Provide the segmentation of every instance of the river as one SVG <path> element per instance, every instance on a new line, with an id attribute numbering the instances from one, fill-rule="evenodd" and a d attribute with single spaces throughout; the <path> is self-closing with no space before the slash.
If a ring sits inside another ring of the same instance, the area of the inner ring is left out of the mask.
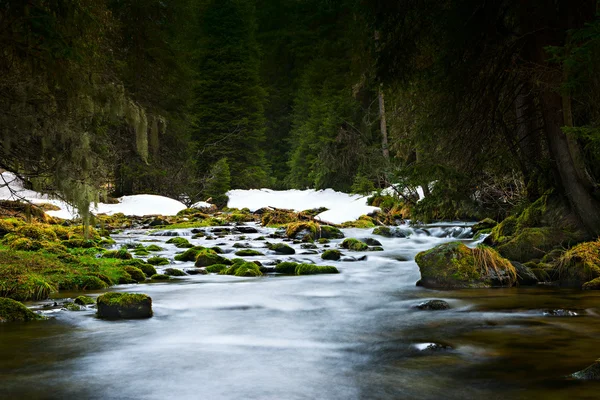
<path id="1" fill-rule="evenodd" d="M 378 238 L 386 251 L 367 253 L 367 261 L 325 263 L 338 266 L 341 274 L 297 277 L 271 275 L 256 279 L 214 275 L 187 276 L 171 282 L 118 286 L 112 290 L 147 293 L 153 298 L 154 317 L 148 320 L 106 321 L 95 318 L 94 310 L 80 312 L 58 311 L 51 313 L 52 320 L 38 323 L 0 325 L 0 399 L 264 399 L 283 400 L 306 399 L 598 399 L 600 383 L 567 380 L 564 376 L 589 365 L 600 356 L 600 293 L 544 288 L 525 288 L 482 290 L 434 291 L 414 286 L 420 275 L 414 257 L 418 252 L 465 235 L 468 229 L 442 226 L 404 238 Z M 265 242 L 251 240 L 275 230 L 259 227 L 260 233 L 248 235 L 245 241 L 231 235 L 211 241 L 187 238 L 194 244 L 217 245 L 229 250 L 235 242 L 246 242 L 258 248 Z M 129 231 L 114 237 L 121 244 L 153 239 L 165 242 L 169 237 L 147 236 L 147 232 Z M 414 306 L 428 299 L 445 299 L 453 308 L 445 311 L 420 311 Z M 323 263 L 317 254 L 279 256 L 271 254 L 256 259 L 267 262 L 290 257 Z M 345 229 L 346 237 L 373 237 L 368 230 Z M 547 310 L 572 309 L 577 315 L 564 317 L 548 315 Z M 172 258 L 178 249 L 166 244 L 162 255 Z M 426 343 L 437 343 L 444 348 L 430 349 Z M 179 263 L 178 268 L 191 267 L 193 263 Z M 332 249 L 341 240 L 333 240 Z"/>

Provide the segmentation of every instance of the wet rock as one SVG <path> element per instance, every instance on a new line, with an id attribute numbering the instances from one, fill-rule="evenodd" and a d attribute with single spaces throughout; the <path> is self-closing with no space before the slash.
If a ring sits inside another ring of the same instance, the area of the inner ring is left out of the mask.
<path id="1" fill-rule="evenodd" d="M 63 309 L 65 309 L 69 311 L 82 311 L 86 308 L 82 306 L 74 303 L 66 303 L 64 304 L 63 305 Z"/>
<path id="2" fill-rule="evenodd" d="M 282 254 L 287 255 L 295 254 L 295 250 L 293 248 L 286 244 L 282 243 L 277 243 L 273 244 L 271 243 L 267 243 L 267 248 L 272 251 L 273 251 L 278 254 Z"/>
<path id="3" fill-rule="evenodd" d="M 195 228 L 191 230 L 192 235 L 193 234 L 198 234 L 203 233 L 205 232 L 201 229 Z"/>
<path id="4" fill-rule="evenodd" d="M 515 269 L 517 273 L 517 282 L 519 286 L 535 286 L 540 281 L 536 275 L 532 270 L 532 269 L 518 262 L 511 262 Z"/>
<path id="5" fill-rule="evenodd" d="M 596 278 L 584 284 L 582 287 L 583 290 L 600 290 L 600 278 Z"/>
<path id="6" fill-rule="evenodd" d="M 421 274 L 421 285 L 430 288 L 475 288 L 498 287 L 512 287 L 516 282 L 517 275 L 515 269 L 509 261 L 501 257 L 495 250 L 486 247 L 472 249 L 459 242 L 452 242 L 439 245 L 427 251 L 417 254 L 416 258 Z"/>
<path id="7" fill-rule="evenodd" d="M 341 247 L 352 251 L 367 251 L 369 246 L 365 243 L 356 239 L 352 238 L 347 238 L 341 243 Z"/>
<path id="8" fill-rule="evenodd" d="M 98 297 L 97 302 L 97 306 L 98 310 L 97 314 L 99 318 L 108 319 L 134 319 L 149 318 L 153 316 L 152 307 L 152 299 L 148 296 L 144 294 L 124 293 L 116 293 L 106 293 Z"/>
<path id="9" fill-rule="evenodd" d="M 154 274 L 156 275 L 152 275 L 150 279 L 153 281 L 166 281 L 171 279 L 171 277 L 167 275 L 163 274 Z"/>
<path id="10" fill-rule="evenodd" d="M 442 310 L 446 310 L 451 308 L 449 304 L 445 301 L 443 300 L 439 300 L 435 299 L 437 300 L 430 300 L 419 304 L 415 307 L 421 310 L 435 311 Z"/>
<path id="11" fill-rule="evenodd" d="M 236 252 L 235 251 L 235 255 L 242 257 L 265 256 L 264 255 L 264 254 L 256 250 L 250 249 L 243 249 Z"/>
<path id="12" fill-rule="evenodd" d="M 264 266 L 264 265 L 259 267 L 260 271 L 264 274 L 276 273 L 277 272 L 275 266 Z"/>
<path id="13" fill-rule="evenodd" d="M 384 251 L 384 248 L 380 246 L 374 246 L 376 247 L 371 247 L 367 250 L 370 251 L 376 252 L 380 251 Z"/>
<path id="14" fill-rule="evenodd" d="M 339 250 L 335 250 L 331 249 L 332 250 L 326 250 L 320 257 L 324 260 L 329 260 L 336 261 L 341 259 L 342 254 Z"/>
<path id="15" fill-rule="evenodd" d="M 96 301 L 94 298 L 87 296 L 78 296 L 74 301 L 75 304 L 86 306 L 84 305 L 92 305 L 96 303 Z"/>
<path id="16" fill-rule="evenodd" d="M 576 311 L 569 310 L 565 309 L 558 309 L 554 310 L 547 310 L 543 312 L 544 317 L 545 316 L 558 317 L 575 317 L 579 315 Z"/>
<path id="17" fill-rule="evenodd" d="M 178 269 L 172 268 L 168 268 L 164 270 L 164 274 L 170 276 L 184 276 L 187 274 L 183 271 Z"/>
<path id="18" fill-rule="evenodd" d="M 232 233 L 232 229 L 223 227 L 219 227 L 211 229 L 211 233 L 218 235 L 227 235 Z"/>
<path id="19" fill-rule="evenodd" d="M 490 230 L 495 227 L 499 223 L 494 220 L 490 218 L 487 218 L 483 220 L 474 225 L 472 228 L 473 233 L 477 233 L 477 232 Z"/>
<path id="20" fill-rule="evenodd" d="M 236 233 L 247 234 L 259 233 L 259 232 L 256 228 L 247 226 L 237 226 L 233 229 Z"/>
<path id="21" fill-rule="evenodd" d="M 148 223 L 149 228 L 150 227 L 163 226 L 170 224 L 165 219 L 158 217 Z"/>
<path id="22" fill-rule="evenodd" d="M 307 250 L 300 253 L 302 255 L 313 255 L 318 254 L 318 251 L 316 250 Z"/>
<path id="23" fill-rule="evenodd" d="M 202 249 L 198 254 L 196 258 L 195 267 L 205 267 L 210 266 L 216 264 L 223 264 L 230 265 L 231 261 L 219 255 L 214 251 L 210 249 Z"/>
<path id="24" fill-rule="evenodd" d="M 413 345 L 414 348 L 420 351 L 435 352 L 452 350 L 451 346 L 439 343 L 419 343 Z"/>
<path id="25" fill-rule="evenodd" d="M 303 243 L 302 245 L 301 243 L 301 248 L 304 249 L 316 249 L 318 248 L 315 244 L 311 243 Z"/>
<path id="26" fill-rule="evenodd" d="M 189 275 L 205 275 L 209 273 L 204 269 L 196 268 L 192 268 L 194 269 L 185 269 L 184 272 Z"/>
<path id="27" fill-rule="evenodd" d="M 382 243 L 377 240 L 373 238 L 365 238 L 360 240 L 370 246 L 382 246 Z"/>
<path id="28" fill-rule="evenodd" d="M 580 380 L 600 380 L 600 359 L 597 359 L 593 364 L 582 370 L 574 373 L 571 376 L 572 378 Z"/>
<path id="29" fill-rule="evenodd" d="M 245 249 L 252 248 L 252 246 L 248 243 L 238 243 L 240 242 L 236 243 L 231 247 L 235 248 L 240 249 Z"/>

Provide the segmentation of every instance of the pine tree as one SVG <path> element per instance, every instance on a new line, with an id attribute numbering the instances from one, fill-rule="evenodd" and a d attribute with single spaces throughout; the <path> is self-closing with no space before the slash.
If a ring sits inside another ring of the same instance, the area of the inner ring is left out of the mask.
<path id="1" fill-rule="evenodd" d="M 199 10 L 201 35 L 198 41 L 197 70 L 197 85 L 194 92 L 194 137 L 197 147 L 196 159 L 198 174 L 201 178 L 215 162 L 226 157 L 231 168 L 232 186 L 238 188 L 260 187 L 269 183 L 263 145 L 265 137 L 264 100 L 264 91 L 260 85 L 259 74 L 258 48 L 255 37 L 255 15 L 253 0 L 207 0 Z"/>

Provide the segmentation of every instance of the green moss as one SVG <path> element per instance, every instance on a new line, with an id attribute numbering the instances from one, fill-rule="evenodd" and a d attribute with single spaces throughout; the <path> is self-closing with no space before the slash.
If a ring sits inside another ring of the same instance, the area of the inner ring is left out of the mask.
<path id="1" fill-rule="evenodd" d="M 102 238 L 98 243 L 99 246 L 110 246 L 116 244 L 116 242 L 114 239 L 110 238 Z"/>
<path id="2" fill-rule="evenodd" d="M 582 289 L 585 290 L 600 290 L 600 277 L 592 280 L 583 284 Z"/>
<path id="3" fill-rule="evenodd" d="M 195 261 L 198 255 L 201 251 L 205 249 L 205 248 L 200 246 L 196 246 L 187 250 L 181 254 L 175 255 L 174 259 L 178 261 Z"/>
<path id="4" fill-rule="evenodd" d="M 580 287 L 585 283 L 600 277 L 600 239 L 592 242 L 587 242 L 581 243 L 564 252 L 564 253 L 558 260 L 556 267 L 556 275 L 562 285 Z"/>
<path id="5" fill-rule="evenodd" d="M 172 244 L 173 244 L 178 248 L 192 248 L 193 246 L 188 240 L 182 237 L 174 237 L 170 239 L 165 243 Z"/>
<path id="6" fill-rule="evenodd" d="M 171 268 L 167 268 L 164 272 L 165 275 L 174 276 L 186 276 L 187 274 L 183 271 L 179 269 Z"/>
<path id="7" fill-rule="evenodd" d="M 95 242 L 91 240 L 77 239 L 67 239 L 69 240 L 64 240 L 61 242 L 65 247 L 70 248 L 92 248 L 96 246 Z"/>
<path id="8" fill-rule="evenodd" d="M 510 237 L 514 235 L 516 231 L 517 223 L 517 218 L 514 216 L 510 216 L 495 226 L 492 230 L 489 239 L 490 237 L 491 242 L 498 245 L 510 240 Z"/>
<path id="9" fill-rule="evenodd" d="M 340 272 L 336 267 L 330 266 L 319 266 L 312 264 L 300 264 L 296 267 L 295 274 L 298 275 L 303 275 L 326 274 L 336 274 Z"/>
<path id="10" fill-rule="evenodd" d="M 320 238 L 318 241 L 319 244 L 326 244 L 330 243 L 330 240 L 326 238 Z"/>
<path id="11" fill-rule="evenodd" d="M 152 316 L 152 299 L 148 296 L 144 294 L 130 293 L 105 293 L 97 298 L 98 317 L 102 318 L 111 319 L 126 318 L 124 319 L 137 318 L 147 318 Z"/>
<path id="12" fill-rule="evenodd" d="M 264 256 L 264 254 L 258 251 L 251 249 L 245 249 L 235 252 L 235 255 L 240 256 Z"/>
<path id="13" fill-rule="evenodd" d="M 105 252 L 102 256 L 104 258 L 112 258 L 126 260 L 131 259 L 134 257 L 125 249 L 122 249 L 118 250 L 110 250 Z"/>
<path id="14" fill-rule="evenodd" d="M 225 270 L 230 267 L 229 266 L 222 264 L 214 264 L 205 268 L 208 273 L 219 273 L 224 270 Z"/>
<path id="15" fill-rule="evenodd" d="M 354 221 L 349 221 L 342 224 L 343 229 L 344 228 L 354 228 L 367 229 L 374 228 L 377 226 L 376 225 L 373 218 L 366 215 L 362 215 L 364 216 L 359 217 L 359 219 Z"/>
<path id="16" fill-rule="evenodd" d="M 231 264 L 231 261 L 217 254 L 211 249 L 202 249 L 198 254 L 196 259 L 195 266 L 198 267 L 205 267 L 210 266 L 216 264 Z"/>
<path id="17" fill-rule="evenodd" d="M 96 301 L 94 298 L 87 296 L 85 296 L 81 295 L 83 296 L 78 296 L 74 301 L 75 304 L 84 305 L 91 305 L 96 303 Z"/>
<path id="18" fill-rule="evenodd" d="M 276 272 L 284 274 L 295 274 L 296 268 L 299 264 L 294 262 L 282 262 L 278 264 L 277 264 L 275 268 Z"/>
<path id="19" fill-rule="evenodd" d="M 365 243 L 359 240 L 352 238 L 347 238 L 349 239 L 346 239 L 341 243 L 341 247 L 349 250 L 356 251 L 367 251 L 369 246 Z"/>
<path id="20" fill-rule="evenodd" d="M 44 318 L 34 313 L 21 303 L 17 301 L 11 299 L 5 298 L 0 297 L 0 323 L 5 322 L 26 322 L 43 319 Z"/>
<path id="21" fill-rule="evenodd" d="M 526 228 L 519 232 L 514 236 L 506 241 L 496 249 L 503 256 L 513 261 L 526 262 L 535 259 L 540 259 L 548 252 L 556 247 L 560 247 L 570 242 L 570 236 L 565 232 L 555 228 L 546 227 L 542 228 Z"/>
<path id="22" fill-rule="evenodd" d="M 171 279 L 171 277 L 167 275 L 163 274 L 153 274 L 150 279 L 154 281 L 166 281 Z"/>
<path id="23" fill-rule="evenodd" d="M 141 282 L 145 281 L 146 277 L 146 275 L 141 269 L 134 266 L 128 265 L 129 266 L 124 266 L 124 270 L 130 275 L 133 280 L 137 282 Z"/>
<path id="24" fill-rule="evenodd" d="M 517 218 L 516 223 L 516 230 L 519 231 L 526 228 L 534 227 L 538 227 L 542 225 L 542 220 L 547 212 L 548 195 L 543 195 L 533 203 L 529 206 L 523 210 Z"/>
<path id="25" fill-rule="evenodd" d="M 221 271 L 220 274 L 227 275 L 234 275 L 240 277 L 254 277 L 263 276 L 258 265 L 252 262 L 245 262 L 243 263 L 237 263 L 226 269 Z"/>
<path id="26" fill-rule="evenodd" d="M 138 256 L 147 256 L 151 253 L 144 249 L 135 249 L 132 253 Z"/>
<path id="27" fill-rule="evenodd" d="M 81 311 L 85 309 L 81 307 L 81 305 L 73 303 L 68 303 L 64 305 L 64 308 L 69 311 Z"/>
<path id="28" fill-rule="evenodd" d="M 150 264 L 146 263 L 144 263 L 138 266 L 137 266 L 147 277 L 151 277 L 153 275 L 157 273 L 157 272 L 154 266 Z"/>
<path id="29" fill-rule="evenodd" d="M 157 266 L 169 265 L 170 263 L 169 259 L 162 257 L 152 257 L 147 260 L 148 263 L 152 265 Z"/>
<path id="30" fill-rule="evenodd" d="M 215 253 L 219 254 L 223 254 L 225 253 L 223 249 L 217 246 L 213 246 L 215 247 L 211 247 L 211 251 L 212 249 Z"/>
<path id="31" fill-rule="evenodd" d="M 392 232 L 390 228 L 386 226 L 379 226 L 374 229 L 372 233 L 373 235 L 377 235 L 385 237 L 391 237 L 393 236 Z"/>
<path id="32" fill-rule="evenodd" d="M 502 257 L 494 250 L 486 246 L 482 246 L 472 250 L 460 242 L 452 242 L 437 246 L 427 251 L 417 254 L 416 258 L 421 274 L 423 286 L 435 288 L 466 288 L 500 286 L 513 286 L 516 281 L 516 271 L 510 262 Z"/>
<path id="33" fill-rule="evenodd" d="M 280 254 L 288 255 L 295 254 L 295 250 L 291 247 L 288 245 L 284 243 L 277 243 L 273 244 L 271 243 L 267 243 L 267 247 L 268 249 L 277 253 Z"/>
<path id="34" fill-rule="evenodd" d="M 327 225 L 320 225 L 318 230 L 318 234 L 319 234 L 318 238 L 336 239 L 340 239 L 344 238 L 344 234 L 341 231 L 341 230 L 335 227 Z"/>
<path id="35" fill-rule="evenodd" d="M 146 247 L 147 252 L 148 251 L 153 252 L 163 251 L 165 249 L 157 245 L 153 244 Z"/>
<path id="36" fill-rule="evenodd" d="M 330 250 L 326 250 L 321 256 L 322 259 L 325 260 L 331 260 L 336 261 L 340 259 L 342 254 L 339 250 L 335 250 L 331 249 Z"/>
<path id="37" fill-rule="evenodd" d="M 26 251 L 36 251 L 42 248 L 42 246 L 40 242 L 36 240 L 29 239 L 29 238 L 22 237 L 14 240 L 10 243 L 10 247 L 15 250 Z"/>
<path id="38" fill-rule="evenodd" d="M 306 240 L 313 240 L 317 238 L 317 234 L 319 226 L 313 222 L 294 222 L 287 225 L 286 234 L 287 238 Z"/>
<path id="39" fill-rule="evenodd" d="M 492 229 L 499 224 L 494 220 L 490 218 L 486 218 L 483 220 L 478 222 L 477 224 L 473 225 L 472 230 L 474 233 L 478 233 L 484 231 L 488 231 L 485 233 L 487 233 L 491 232 L 491 228 Z"/>

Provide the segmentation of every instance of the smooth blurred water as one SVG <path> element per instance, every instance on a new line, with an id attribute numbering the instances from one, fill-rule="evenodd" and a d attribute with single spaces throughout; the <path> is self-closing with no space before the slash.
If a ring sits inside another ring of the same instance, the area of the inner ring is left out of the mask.
<path id="1" fill-rule="evenodd" d="M 468 236 L 469 228 L 444 225 L 413 233 L 409 238 L 375 238 L 381 241 L 385 252 L 350 253 L 346 255 L 368 255 L 366 262 L 322 262 L 318 255 L 277 256 L 273 254 L 255 258 L 264 262 L 292 259 L 337 265 L 340 275 L 246 278 L 212 275 L 187 276 L 174 282 L 120 286 L 115 290 L 147 293 L 153 300 L 155 317 L 147 320 L 106 321 L 95 318 L 94 311 L 53 313 L 51 322 L 0 325 L 0 398 L 31 399 L 334 399 L 539 399 L 598 398 L 598 383 L 568 381 L 562 377 L 584 367 L 599 357 L 600 319 L 600 296 L 596 293 L 534 288 L 491 290 L 436 291 L 415 287 L 419 272 L 413 256 L 440 243 Z M 235 242 L 246 242 L 258 248 L 265 242 L 251 240 L 275 230 L 258 228 L 262 230 L 240 241 L 237 234 L 213 240 L 189 239 L 194 243 L 230 249 Z M 453 307 L 446 311 L 420 311 L 414 306 L 428 299 L 446 299 Z M 120 243 L 154 240 L 165 241 L 170 238 L 149 236 L 144 232 L 126 232 L 117 238 Z M 578 311 L 578 317 L 544 317 L 544 310 L 564 308 Z M 368 230 L 344 229 L 346 237 L 373 237 Z M 421 350 L 423 342 L 452 346 L 450 350 Z M 168 249 L 161 254 L 171 258 L 179 249 L 158 243 Z M 177 263 L 179 268 L 192 267 L 192 263 Z M 341 239 L 329 244 L 334 249 Z"/>

